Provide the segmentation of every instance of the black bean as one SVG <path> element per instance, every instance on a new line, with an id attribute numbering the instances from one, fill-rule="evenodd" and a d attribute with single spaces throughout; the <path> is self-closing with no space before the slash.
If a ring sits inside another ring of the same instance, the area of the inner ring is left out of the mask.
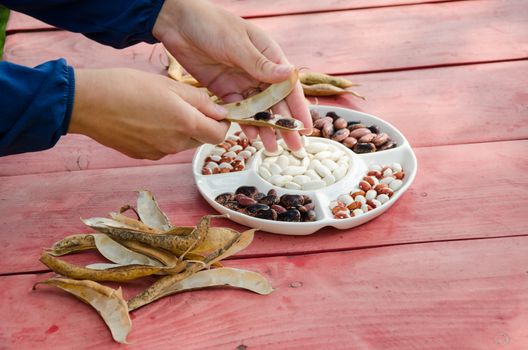
<path id="1" fill-rule="evenodd" d="M 262 112 L 258 112 L 257 114 L 255 114 L 253 118 L 256 120 L 260 120 L 267 121 L 271 119 L 272 119 L 272 114 L 266 111 Z"/>
<path id="2" fill-rule="evenodd" d="M 256 187 L 252 186 L 241 186 L 236 190 L 235 194 L 243 194 L 247 196 L 247 197 L 254 198 L 258 193 L 259 192 Z"/>
<path id="3" fill-rule="evenodd" d="M 348 121 L 347 123 L 347 127 L 349 127 L 356 124 L 361 124 L 361 122 L 359 121 Z"/>
<path id="4" fill-rule="evenodd" d="M 232 193 L 222 193 L 215 198 L 215 201 L 223 205 L 227 202 L 229 201 L 233 201 L 235 197 L 236 196 Z"/>
<path id="5" fill-rule="evenodd" d="M 278 214 L 277 219 L 278 221 L 291 222 L 300 222 L 301 218 L 301 213 L 296 209 L 290 209 L 282 213 Z"/>
<path id="6" fill-rule="evenodd" d="M 396 143 L 393 142 L 389 140 L 384 144 L 379 147 L 380 152 L 381 151 L 391 149 L 396 147 L 397 146 Z"/>
<path id="7" fill-rule="evenodd" d="M 363 153 L 371 153 L 376 151 L 376 148 L 374 144 L 370 143 L 358 143 L 353 147 L 353 151 L 360 154 Z"/>
<path id="8" fill-rule="evenodd" d="M 281 205 L 286 208 L 295 208 L 304 204 L 304 199 L 302 195 L 293 195 L 285 194 L 280 197 L 280 202 L 279 200 L 280 205 Z"/>
<path id="9" fill-rule="evenodd" d="M 266 197 L 266 194 L 265 193 L 259 192 L 255 197 L 254 199 L 259 202 L 262 198 Z"/>
<path id="10" fill-rule="evenodd" d="M 269 196 L 271 195 L 278 196 L 278 194 L 276 190 L 274 189 L 270 189 L 267 194 Z"/>
<path id="11" fill-rule="evenodd" d="M 291 129 L 295 129 L 297 125 L 295 120 L 294 119 L 284 118 L 285 119 L 281 119 L 277 120 L 275 124 L 282 127 Z"/>
<path id="12" fill-rule="evenodd" d="M 372 125 L 367 128 L 371 131 L 371 132 L 375 134 L 379 134 L 381 132 L 379 127 L 376 125 Z"/>
<path id="13" fill-rule="evenodd" d="M 277 220 L 278 215 L 276 211 L 272 209 L 267 209 L 269 210 L 260 210 L 256 212 L 255 217 L 262 219 L 271 220 Z"/>
<path id="14" fill-rule="evenodd" d="M 224 206 L 225 207 L 232 210 L 236 210 L 240 209 L 239 203 L 235 201 L 228 201 L 223 204 Z"/>
<path id="15" fill-rule="evenodd" d="M 270 209 L 269 206 L 262 204 L 259 203 L 248 206 L 246 209 L 247 214 L 251 216 L 255 216 L 257 213 L 258 212 L 264 210 L 268 210 Z"/>
<path id="16" fill-rule="evenodd" d="M 274 195 L 269 195 L 264 197 L 258 202 L 265 204 L 269 206 L 273 205 L 278 203 L 278 196 Z"/>
<path id="17" fill-rule="evenodd" d="M 309 222 L 316 221 L 317 217 L 316 218 L 316 214 L 314 210 L 310 210 L 305 214 L 304 215 L 303 220 Z"/>

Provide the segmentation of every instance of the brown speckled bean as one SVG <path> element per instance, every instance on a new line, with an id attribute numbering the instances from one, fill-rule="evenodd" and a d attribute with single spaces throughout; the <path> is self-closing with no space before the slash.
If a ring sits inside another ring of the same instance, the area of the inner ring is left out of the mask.
<path id="1" fill-rule="evenodd" d="M 332 140 L 340 142 L 344 141 L 349 136 L 350 132 L 349 130 L 345 128 L 341 128 L 334 133 L 331 138 Z"/>
<path id="2" fill-rule="evenodd" d="M 324 125 L 321 131 L 322 132 L 322 136 L 326 138 L 330 138 L 334 133 L 334 127 L 332 123 L 328 123 Z"/>
<path id="3" fill-rule="evenodd" d="M 361 138 L 363 136 L 371 133 L 369 129 L 365 128 L 357 128 L 359 129 L 355 129 L 350 132 L 350 137 L 353 137 L 357 139 Z"/>
<path id="4" fill-rule="evenodd" d="M 388 134 L 384 133 L 377 134 L 375 138 L 370 141 L 375 144 L 377 147 L 382 145 L 388 141 L 389 139 L 389 138 Z"/>
<path id="5" fill-rule="evenodd" d="M 377 135 L 373 133 L 369 133 L 361 137 L 358 141 L 361 143 L 368 143 L 372 142 L 372 141 L 376 136 Z"/>
<path id="6" fill-rule="evenodd" d="M 320 129 L 322 129 L 324 125 L 333 123 L 332 118 L 328 117 L 324 117 L 324 118 L 319 119 L 314 122 L 314 127 Z"/>
<path id="7" fill-rule="evenodd" d="M 343 145 L 344 145 L 349 148 L 353 148 L 357 143 L 358 142 L 356 138 L 350 137 L 348 137 L 342 141 Z"/>
<path id="8" fill-rule="evenodd" d="M 334 124 L 334 128 L 337 130 L 341 129 L 346 128 L 347 124 L 346 120 L 345 119 L 340 117 L 335 120 L 333 124 Z"/>

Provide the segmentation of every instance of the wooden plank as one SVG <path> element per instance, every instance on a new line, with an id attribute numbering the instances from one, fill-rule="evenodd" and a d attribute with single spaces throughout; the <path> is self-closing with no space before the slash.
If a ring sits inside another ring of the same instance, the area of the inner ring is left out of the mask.
<path id="1" fill-rule="evenodd" d="M 415 242 L 518 235 L 528 235 L 525 209 L 528 205 L 528 177 L 520 175 L 528 172 L 528 162 L 525 156 L 528 150 L 528 141 L 513 141 L 416 149 L 419 167 L 415 182 L 406 194 L 384 215 L 356 229 L 343 231 L 328 228 L 308 237 L 296 237 L 259 233 L 253 245 L 243 252 L 241 256 L 281 255 Z M 106 216 L 109 211 L 114 211 L 127 203 L 135 203 L 135 189 L 150 189 L 157 197 L 163 209 L 177 225 L 194 225 L 202 215 L 214 212 L 197 191 L 189 164 L 170 165 L 3 177 L 0 182 L 0 228 L 0 247 L 9 252 L 0 261 L 0 273 L 43 270 L 38 258 L 42 248 L 67 235 L 88 230 L 82 226 L 79 217 Z M 218 221 L 217 225 L 227 225 L 242 228 L 228 222 Z"/>
<path id="2" fill-rule="evenodd" d="M 469 1 L 432 4 L 425 6 L 410 6 L 382 8 L 371 11 L 348 11 L 262 18 L 251 20 L 266 30 L 281 44 L 290 60 L 295 65 L 329 73 L 353 73 L 467 63 L 472 62 L 528 58 L 528 38 L 525 24 L 528 17 L 528 8 L 523 0 L 504 1 Z M 60 32 L 22 33 L 11 35 L 6 40 L 5 59 L 24 65 L 35 65 L 45 60 L 65 56 L 72 65 L 80 68 L 89 67 L 132 67 L 154 72 L 162 72 L 162 65 L 158 57 L 160 53 L 155 51 L 152 59 L 152 47 L 143 43 L 121 51 L 94 43 L 82 35 Z"/>
<path id="3" fill-rule="evenodd" d="M 361 84 L 357 90 L 369 98 L 365 102 L 349 97 L 318 99 L 319 104 L 337 105 L 360 110 L 380 116 L 399 128 L 414 146 L 422 147 L 426 146 L 506 140 L 528 139 L 527 109 L 528 103 L 528 88 L 524 82 L 528 81 L 528 61 L 511 62 L 398 72 L 349 76 L 352 80 Z M 76 135 L 70 135 L 61 139 L 54 149 L 43 152 L 26 154 L 0 158 L 0 176 L 94 169 L 114 168 L 132 166 L 191 162 L 193 152 L 189 151 L 173 156 L 167 157 L 158 162 L 143 161 L 132 159 L 99 145 L 88 138 Z"/>
<path id="4" fill-rule="evenodd" d="M 251 17 L 268 16 L 314 12 L 340 10 L 369 8 L 373 8 L 383 6 L 391 6 L 417 4 L 439 2 L 444 0 L 356 0 L 352 1 L 340 0 L 329 0 L 310 2 L 299 0 L 272 0 L 264 2 L 257 0 L 248 0 L 244 1 L 236 0 L 212 0 L 212 2 L 242 17 Z M 53 27 L 43 22 L 21 13 L 17 12 L 13 12 L 7 27 L 8 32 L 31 30 L 45 30 Z"/>
<path id="5" fill-rule="evenodd" d="M 299 349 L 303 348 L 404 350 L 411 349 L 523 349 L 528 343 L 528 283 L 528 237 L 401 246 L 291 257 L 280 257 L 231 261 L 229 265 L 260 272 L 270 279 L 276 291 L 266 297 L 247 292 L 224 289 L 195 291 L 165 298 L 133 313 L 133 327 L 128 339 L 131 349 L 227 349 Z M 51 348 L 55 349 L 92 348 L 118 349 L 123 347 L 112 343 L 109 333 L 96 313 L 64 292 L 44 286 L 33 292 L 30 287 L 37 281 L 43 280 L 47 275 L 20 275 L 0 278 L 0 310 L 2 315 L 10 315 L 0 321 L 0 343 L 6 348 Z M 137 292 L 143 285 L 125 286 L 125 297 Z"/>

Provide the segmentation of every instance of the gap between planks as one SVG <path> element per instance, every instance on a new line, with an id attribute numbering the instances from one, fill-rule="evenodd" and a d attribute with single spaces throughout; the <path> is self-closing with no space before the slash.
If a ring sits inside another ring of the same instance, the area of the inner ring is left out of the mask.
<path id="1" fill-rule="evenodd" d="M 528 232 L 527 234 L 511 235 L 488 237 L 473 237 L 463 238 L 447 239 L 394 243 L 369 245 L 358 247 L 347 248 L 325 249 L 309 251 L 305 251 L 291 252 L 287 254 L 250 254 L 242 256 L 232 256 L 225 259 L 225 261 L 229 260 L 232 261 L 252 259 L 262 259 L 280 257 L 290 257 L 307 256 L 330 253 L 361 251 L 394 247 L 405 246 L 413 246 L 429 244 L 433 244 L 454 242 L 475 241 L 508 239 L 524 237 L 528 237 Z M 34 270 L 4 273 L 0 273 L 0 277 L 22 275 L 43 274 L 52 272 L 52 270 L 46 269 L 40 269 Z"/>

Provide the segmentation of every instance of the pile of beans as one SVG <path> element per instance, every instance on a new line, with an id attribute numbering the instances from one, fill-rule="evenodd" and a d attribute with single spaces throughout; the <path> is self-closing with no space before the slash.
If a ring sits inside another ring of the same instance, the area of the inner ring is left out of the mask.
<path id="1" fill-rule="evenodd" d="M 309 222 L 316 221 L 315 204 L 309 196 L 290 194 L 285 194 L 279 197 L 277 193 L 274 189 L 269 190 L 266 194 L 258 191 L 257 187 L 251 186 L 241 186 L 233 193 L 223 193 L 217 196 L 214 200 L 225 207 L 253 217 L 269 220 L 274 220 L 286 222 Z"/>
<path id="2" fill-rule="evenodd" d="M 390 149 L 396 147 L 396 145 L 387 134 L 380 131 L 379 127 L 375 125 L 367 126 L 358 121 L 354 121 L 348 122 L 334 112 L 329 112 L 323 118 L 318 111 L 312 109 L 311 113 L 314 126 L 312 136 L 328 138 L 341 143 L 352 150 L 356 153 L 368 153 Z"/>
<path id="3" fill-rule="evenodd" d="M 261 177 L 272 184 L 277 186 L 295 190 L 316 190 L 333 184 L 343 178 L 349 170 L 349 157 L 341 150 L 333 146 L 313 139 L 309 140 L 307 139 L 305 143 L 305 147 L 297 151 L 290 152 L 279 146 L 278 151 L 270 153 L 265 150 L 263 153 L 263 159 L 258 171 Z"/>
<path id="4" fill-rule="evenodd" d="M 333 214 L 335 219 L 343 219 L 361 215 L 382 205 L 388 201 L 393 196 L 394 192 L 401 188 L 405 174 L 400 164 L 395 163 L 390 166 L 371 165 L 367 174 L 359 183 L 358 188 L 352 191 L 348 194 L 343 194 L 338 197 L 336 201 L 332 201 L 329 206 Z"/>
<path id="5" fill-rule="evenodd" d="M 235 135 L 227 137 L 223 142 L 215 146 L 211 152 L 206 158 L 202 170 L 202 175 L 207 175 L 223 173 L 235 172 L 244 170 L 246 163 L 249 159 L 257 150 L 241 132 L 237 132 Z"/>

